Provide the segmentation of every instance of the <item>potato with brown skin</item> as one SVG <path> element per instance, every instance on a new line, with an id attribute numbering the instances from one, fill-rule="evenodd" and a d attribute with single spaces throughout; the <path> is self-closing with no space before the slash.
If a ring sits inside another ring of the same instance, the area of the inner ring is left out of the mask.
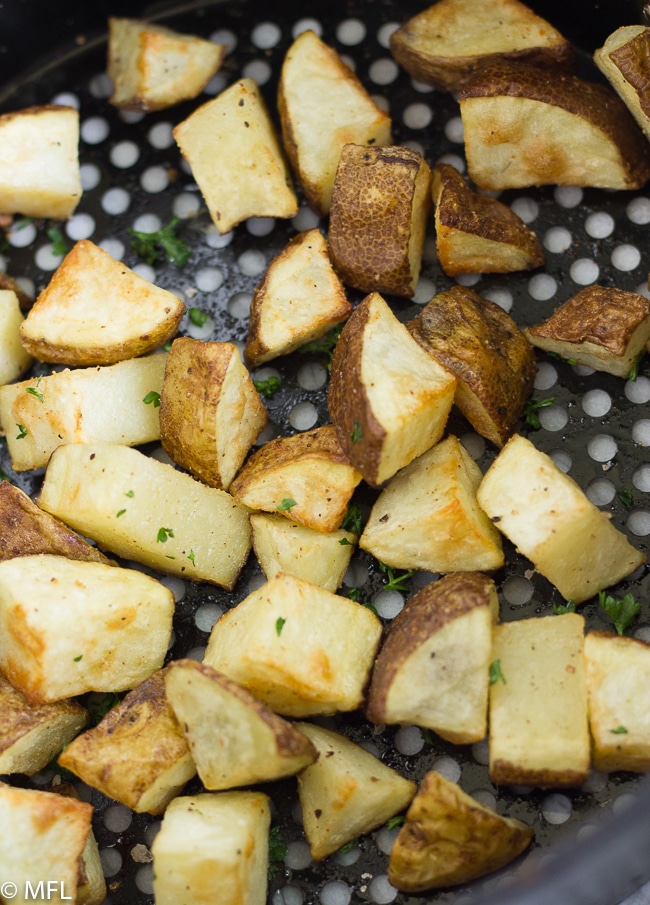
<path id="1" fill-rule="evenodd" d="M 650 101 L 647 88 L 648 80 L 648 57 L 650 53 L 650 28 L 645 25 L 628 25 L 619 28 L 607 37 L 602 47 L 596 49 L 593 55 L 594 61 L 624 102 L 646 135 L 650 140 Z"/>
<path id="2" fill-rule="evenodd" d="M 406 325 L 414 339 L 457 378 L 455 404 L 477 432 L 501 448 L 514 431 L 533 388 L 536 366 L 535 355 L 524 335 L 510 315 L 495 303 L 480 296 L 468 287 L 455 286 L 437 295 Z"/>
<path id="3" fill-rule="evenodd" d="M 431 170 L 420 153 L 405 147 L 368 147 L 348 143 L 342 149 L 332 192 L 328 235 L 333 263 L 344 283 L 364 292 L 376 291 L 410 298 L 414 294 L 420 271 L 425 235 L 431 204 Z"/>

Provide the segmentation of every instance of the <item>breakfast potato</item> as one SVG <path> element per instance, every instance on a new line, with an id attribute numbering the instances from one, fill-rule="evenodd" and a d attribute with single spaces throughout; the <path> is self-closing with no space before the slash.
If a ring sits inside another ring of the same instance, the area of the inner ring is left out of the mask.
<path id="1" fill-rule="evenodd" d="M 13 470 L 21 472 L 46 466 L 54 449 L 63 444 L 114 443 L 136 446 L 159 439 L 160 433 L 158 408 L 167 355 L 163 353 L 125 361 L 109 366 L 66 370 L 0 387 L 0 423 L 5 432 Z"/>
<path id="2" fill-rule="evenodd" d="M 79 240 L 69 251 L 45 288 L 39 295 L 20 328 L 20 340 L 27 351 L 38 360 L 74 366 L 108 365 L 152 352 L 175 335 L 185 310 L 184 302 L 172 293 L 155 285 L 128 268 L 90 240 Z"/>
<path id="3" fill-rule="evenodd" d="M 425 775 L 407 813 L 406 820 L 397 837 L 389 856 L 388 875 L 391 884 L 403 892 L 414 894 L 469 882 L 499 869 L 509 863 L 528 847 L 534 836 L 533 828 L 515 818 L 504 817 L 491 808 L 475 800 L 454 783 L 446 779 L 437 771 L 429 771 Z"/>
<path id="4" fill-rule="evenodd" d="M 107 72 L 112 82 L 111 104 L 122 109 L 146 112 L 163 109 L 185 100 L 192 99 L 199 95 L 221 66 L 225 51 L 224 45 L 192 35 L 182 34 L 160 25 L 136 19 L 109 17 Z"/>
<path id="5" fill-rule="evenodd" d="M 454 403 L 476 431 L 500 448 L 514 431 L 532 391 L 536 372 L 535 356 L 526 337 L 511 316 L 495 303 L 462 286 L 455 286 L 438 294 L 406 326 L 416 341 L 443 366 L 456 376 Z"/>
<path id="6" fill-rule="evenodd" d="M 419 152 L 405 147 L 369 147 L 357 144 L 347 144 L 342 148 L 332 191 L 328 233 L 333 263 L 345 284 L 367 293 L 373 291 L 388 293 L 409 298 L 414 294 L 419 276 L 426 230 L 431 206 L 431 169 Z"/>
<path id="7" fill-rule="evenodd" d="M 590 742 L 587 709 L 587 693 L 583 660 L 584 618 L 575 612 L 557 616 L 535 617 L 495 625 L 493 632 L 493 662 L 490 669 L 489 734 L 489 769 L 491 781 L 498 784 L 519 784 L 545 787 L 581 786 L 590 770 Z"/>
<path id="8" fill-rule="evenodd" d="M 160 437 L 163 448 L 176 463 L 211 487 L 227 489 L 268 420 L 267 411 L 240 356 L 239 350 L 233 343 L 199 341 L 186 336 L 173 341 L 167 360 L 160 403 Z"/>
<path id="9" fill-rule="evenodd" d="M 457 92 L 484 63 L 512 59 L 525 60 L 537 66 L 558 71 L 569 71 L 574 67 L 575 55 L 571 43 L 552 26 L 519 0 L 497 0 L 478 6 L 470 0 L 439 0 L 408 20 L 391 35 L 390 46 L 392 55 L 414 79 L 450 92 Z"/>
<path id="10" fill-rule="evenodd" d="M 345 324 L 334 352 L 328 396 L 329 411 L 344 454 L 369 484 L 378 486 L 439 441 L 443 434 L 453 401 L 456 380 L 452 373 L 434 360 L 421 348 L 394 314 L 379 293 L 370 293 L 358 306 Z"/>
<path id="11" fill-rule="evenodd" d="M 102 548 L 160 571 L 232 589 L 250 550 L 250 529 L 247 509 L 237 503 L 229 493 L 203 484 L 173 467 L 126 446 L 106 444 L 74 444 L 59 447 L 50 459 L 38 499 L 39 506 L 87 537 L 93 538 Z"/>
<path id="12" fill-rule="evenodd" d="M 139 684 L 108 712 L 98 724 L 75 738 L 59 756 L 57 764 L 77 775 L 83 782 L 138 813 L 162 814 L 169 803 L 196 774 L 196 767 L 182 729 L 167 698 L 163 671 L 158 670 Z"/>
<path id="13" fill-rule="evenodd" d="M 440 572 L 497 570 L 505 563 L 500 533 L 477 503 L 477 492 L 483 476 L 479 468 L 455 435 L 450 435 L 398 472 L 388 483 L 375 500 L 358 545 L 381 562 L 394 568 Z"/>
<path id="14" fill-rule="evenodd" d="M 314 228 L 297 234 L 270 263 L 261 282 L 256 289 L 251 305 L 248 333 L 244 357 L 249 366 L 256 367 L 278 356 L 288 354 L 304 344 L 321 338 L 350 315 L 352 308 L 341 282 L 332 265 L 327 241 L 319 229 Z"/>
<path id="15" fill-rule="evenodd" d="M 650 111 L 647 98 L 647 59 L 650 52 L 650 28 L 645 25 L 626 25 L 617 29 L 607 37 L 602 47 L 596 49 L 593 55 L 594 62 L 609 81 L 628 108 L 645 134 L 650 140 Z"/>
<path id="16" fill-rule="evenodd" d="M 298 774 L 298 790 L 304 829 L 312 858 L 320 861 L 357 837 L 368 833 L 405 809 L 415 794 L 417 785 L 383 763 L 371 753 L 341 734 L 314 724 L 299 722 L 296 727 L 312 741 L 318 753 L 318 759 Z"/>
<path id="17" fill-rule="evenodd" d="M 287 51 L 281 71 L 277 101 L 281 124 L 283 143 L 295 174 L 310 205 L 321 214 L 329 213 L 333 185 L 341 151 L 345 144 L 388 146 L 391 142 L 391 118 L 372 99 L 359 79 L 333 48 L 323 42 L 313 30 L 307 29 L 298 36 Z"/>
<path id="18" fill-rule="evenodd" d="M 497 621 L 499 608 L 496 588 L 491 578 L 478 572 L 448 574 L 427 585 L 415 594 L 390 624 L 374 665 L 366 705 L 367 718 L 378 724 L 409 724 L 429 728 L 453 744 L 470 744 L 484 739 L 487 729 L 488 682 L 492 650 L 492 625 Z"/>
<path id="19" fill-rule="evenodd" d="M 9 214 L 18 213 L 28 217 L 45 218 L 64 220 L 72 215 L 82 195 L 78 149 L 79 141 L 79 112 L 73 107 L 62 105 L 42 105 L 28 107 L 0 115 L 0 213 Z"/>
<path id="20" fill-rule="evenodd" d="M 174 601 L 171 591 L 158 581 L 138 571 L 41 553 L 0 562 L 0 670 L 32 703 L 47 703 L 83 694 L 89 691 L 119 691 L 132 688 L 161 667 L 171 638 Z"/>
<path id="21" fill-rule="evenodd" d="M 196 180 L 217 230 L 224 235 L 245 219 L 252 217 L 268 217 L 287 218 L 295 216 L 298 210 L 298 203 L 287 164 L 271 118 L 258 87 L 252 79 L 244 78 L 231 85 L 215 98 L 197 108 L 173 130 L 174 137 Z"/>
<path id="22" fill-rule="evenodd" d="M 379 618 L 367 608 L 345 597 L 336 595 L 293 576 L 281 574 L 272 578 L 219 618 L 212 630 L 203 661 L 245 688 L 269 708 L 284 716 L 301 717 L 355 710 L 361 705 L 370 671 L 383 630 Z"/>
<path id="23" fill-rule="evenodd" d="M 24 374 L 33 363 L 33 359 L 23 346 L 20 339 L 20 328 L 24 319 L 16 293 L 10 289 L 0 289 L 0 386 L 12 382 Z"/>
<path id="24" fill-rule="evenodd" d="M 165 813 L 161 828 L 152 845 L 153 865 L 153 889 L 156 905 L 202 905 L 209 900 L 224 905 L 264 905 L 267 900 L 270 812 L 269 798 L 264 793 L 249 791 L 231 791 L 179 797 L 171 802 Z"/>
<path id="25" fill-rule="evenodd" d="M 499 530 L 515 544 L 519 552 L 531 560 L 537 570 L 556 586 L 564 598 L 579 604 L 603 589 L 617 583 L 645 562 L 645 554 L 634 548 L 626 536 L 611 524 L 609 514 L 597 508 L 573 479 L 559 469 L 548 455 L 540 451 L 525 437 L 515 434 L 505 445 L 482 479 L 477 495 L 479 504 Z"/>

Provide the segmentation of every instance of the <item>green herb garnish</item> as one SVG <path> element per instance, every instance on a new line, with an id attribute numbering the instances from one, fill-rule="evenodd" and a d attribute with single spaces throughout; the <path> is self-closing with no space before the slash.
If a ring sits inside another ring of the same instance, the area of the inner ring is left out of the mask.
<path id="1" fill-rule="evenodd" d="M 272 376 L 264 380 L 253 380 L 253 383 L 257 391 L 266 398 L 271 398 L 279 389 L 281 385 L 280 377 Z"/>
<path id="2" fill-rule="evenodd" d="M 338 850 L 340 854 L 346 854 L 354 850 L 359 847 L 359 839 L 354 839 L 344 845 Z"/>
<path id="3" fill-rule="evenodd" d="M 130 490 L 125 493 L 125 494 L 127 497 L 132 498 L 136 495 L 135 494 L 133 490 Z"/>
<path id="4" fill-rule="evenodd" d="M 201 309 L 197 307 L 193 307 L 189 309 L 188 314 L 190 320 L 192 324 L 198 327 L 203 327 L 208 319 L 208 313 Z"/>
<path id="5" fill-rule="evenodd" d="M 31 386 L 26 388 L 26 392 L 35 397 L 42 403 L 44 402 L 44 398 L 43 393 L 38 390 L 42 377 L 39 377 L 35 386 Z"/>
<path id="6" fill-rule="evenodd" d="M 641 350 L 634 359 L 631 367 L 629 373 L 628 371 L 627 379 L 633 382 L 637 380 L 641 360 L 644 354 L 644 350 Z"/>
<path id="7" fill-rule="evenodd" d="M 195 565 L 195 554 L 193 550 L 192 548 L 187 556 L 188 560 L 194 565 Z"/>
<path id="8" fill-rule="evenodd" d="M 78 662 L 82 660 L 83 656 L 83 654 L 81 654 L 73 658 L 74 662 Z"/>
<path id="9" fill-rule="evenodd" d="M 608 594 L 604 591 L 599 591 L 598 600 L 601 607 L 613 622 L 616 629 L 619 635 L 624 635 L 627 630 L 642 607 L 635 599 L 631 593 L 627 593 L 623 598 L 616 598 Z"/>
<path id="10" fill-rule="evenodd" d="M 117 510 L 116 517 L 119 518 L 126 513 L 126 509 L 122 509 L 118 511 Z"/>
<path id="11" fill-rule="evenodd" d="M 309 342 L 300 347 L 299 352 L 303 353 L 314 352 L 326 354 L 328 358 L 327 365 L 328 372 L 331 368 L 331 366 L 335 347 L 340 337 L 341 332 L 343 328 L 343 324 L 339 324 L 323 337 L 317 340 Z"/>
<path id="12" fill-rule="evenodd" d="M 17 429 L 18 428 L 19 432 L 15 439 L 21 439 L 25 438 L 28 434 L 28 430 L 27 429 L 24 425 L 20 424 L 16 424 Z"/>
<path id="13" fill-rule="evenodd" d="M 576 612 L 576 605 L 573 600 L 569 600 L 566 604 L 557 604 L 553 603 L 553 613 L 556 615 L 560 615 L 568 613 L 572 613 Z"/>
<path id="14" fill-rule="evenodd" d="M 363 435 L 361 424 L 357 419 L 354 423 L 354 428 L 350 436 L 351 442 L 354 443 L 358 442 L 362 439 Z"/>
<path id="15" fill-rule="evenodd" d="M 91 719 L 92 725 L 97 725 L 106 714 L 121 701 L 123 695 L 113 692 L 106 694 L 99 700 L 94 703 L 89 703 L 86 705 Z"/>
<path id="16" fill-rule="evenodd" d="M 160 393 L 152 390 L 147 393 L 143 399 L 143 403 L 148 405 L 152 404 L 155 408 L 160 407 L 161 401 Z"/>
<path id="17" fill-rule="evenodd" d="M 402 815 L 398 815 L 389 819 L 386 824 L 386 829 L 391 830 L 403 825 L 405 822 L 405 817 Z"/>
<path id="18" fill-rule="evenodd" d="M 380 570 L 386 574 L 388 578 L 387 582 L 384 586 L 384 590 L 396 590 L 402 592 L 406 591 L 405 583 L 414 574 L 413 570 L 409 571 L 405 571 L 395 570 L 380 561 L 379 566 Z"/>
<path id="19" fill-rule="evenodd" d="M 339 540 L 339 544 L 345 546 L 350 545 L 348 546 L 353 546 L 353 544 L 345 537 L 344 537 Z"/>
<path id="20" fill-rule="evenodd" d="M 501 661 L 498 659 L 492 661 L 489 668 L 489 684 L 494 685 L 498 681 L 500 681 L 507 685 L 506 680 L 501 668 Z"/>
<path id="21" fill-rule="evenodd" d="M 613 734 L 621 735 L 619 734 L 627 734 L 628 732 L 627 728 L 624 726 L 620 725 L 614 729 L 613 729 L 609 731 Z"/>
<path id="22" fill-rule="evenodd" d="M 355 503 L 350 503 L 347 508 L 346 513 L 341 524 L 341 528 L 358 536 L 362 533 L 363 527 L 363 514 L 359 505 Z"/>
<path id="23" fill-rule="evenodd" d="M 290 498 L 284 498 L 281 502 L 277 507 L 277 510 L 281 512 L 290 512 L 293 507 L 297 505 L 296 501 Z"/>
<path id="24" fill-rule="evenodd" d="M 554 397 L 550 397 L 542 400 L 529 399 L 526 403 L 523 410 L 523 415 L 524 423 L 533 430 L 538 430 L 542 427 L 537 413 L 539 409 L 549 407 L 554 404 Z"/>
<path id="25" fill-rule="evenodd" d="M 165 543 L 169 537 L 174 538 L 174 533 L 173 529 L 161 527 L 158 531 L 157 538 L 157 543 Z"/>
<path id="26" fill-rule="evenodd" d="M 57 227 L 52 227 L 46 230 L 46 234 L 52 244 L 52 251 L 54 255 L 62 256 L 66 254 L 69 250 L 61 232 Z"/>
<path id="27" fill-rule="evenodd" d="M 353 600 L 355 602 L 360 602 L 360 592 L 358 588 L 350 588 L 347 595 L 349 599 Z"/>
<path id="28" fill-rule="evenodd" d="M 269 861 L 268 876 L 271 880 L 277 870 L 278 864 L 284 862 L 289 847 L 283 841 L 278 827 L 271 827 L 269 834 Z"/>
<path id="29" fill-rule="evenodd" d="M 620 490 L 617 494 L 619 499 L 626 508 L 630 508 L 633 504 L 633 495 L 631 491 L 627 490 Z"/>
<path id="30" fill-rule="evenodd" d="M 286 618 L 280 617 L 276 620 L 275 627 L 276 633 L 279 637 L 282 632 L 284 626 L 286 622 Z"/>
<path id="31" fill-rule="evenodd" d="M 168 262 L 183 268 L 190 258 L 190 250 L 186 243 L 176 237 L 175 230 L 180 221 L 176 216 L 168 225 L 155 232 L 143 232 L 132 229 L 126 230 L 134 237 L 131 241 L 131 246 L 134 252 L 148 264 L 153 265 L 164 256 Z"/>

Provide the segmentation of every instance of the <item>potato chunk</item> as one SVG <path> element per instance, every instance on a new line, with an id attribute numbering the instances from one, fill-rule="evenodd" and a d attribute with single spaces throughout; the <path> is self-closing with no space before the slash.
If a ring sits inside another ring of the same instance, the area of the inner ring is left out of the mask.
<path id="1" fill-rule="evenodd" d="M 648 102 L 647 81 L 647 60 L 650 53 L 650 28 L 645 25 L 626 25 L 617 29 L 607 37 L 602 47 L 596 49 L 593 55 L 594 62 L 609 81 L 628 108 L 645 134 L 650 140 L 650 106 Z"/>
<path id="2" fill-rule="evenodd" d="M 20 377 L 33 364 L 33 359 L 23 346 L 20 339 L 20 328 L 24 320 L 20 307 L 19 300 L 15 292 L 9 289 L 0 289 L 0 386 L 10 383 Z"/>

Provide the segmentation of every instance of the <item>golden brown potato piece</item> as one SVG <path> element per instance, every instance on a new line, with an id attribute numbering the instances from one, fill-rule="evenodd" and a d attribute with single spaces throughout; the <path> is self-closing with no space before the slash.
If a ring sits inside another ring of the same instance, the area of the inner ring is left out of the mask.
<path id="1" fill-rule="evenodd" d="M 185 336 L 173 341 L 167 360 L 160 404 L 160 437 L 163 448 L 176 463 L 212 487 L 227 489 L 268 420 L 267 411 L 240 356 L 239 350 L 233 343 L 200 341 Z"/>
<path id="2" fill-rule="evenodd" d="M 650 300 L 639 293 L 608 287 L 593 285 L 582 290 L 565 302 L 543 323 L 524 329 L 524 334 L 533 346 L 598 370 L 627 378 L 650 341 Z"/>
<path id="3" fill-rule="evenodd" d="M 329 410 L 343 451 L 369 484 L 379 485 L 435 444 L 442 437 L 453 401 L 456 380 L 452 373 L 437 362 L 417 344 L 378 293 L 370 293 L 357 307 L 344 326 L 333 357 L 328 395 Z"/>
<path id="4" fill-rule="evenodd" d="M 405 147 L 370 147 L 348 143 L 342 149 L 332 192 L 328 235 L 334 266 L 345 283 L 364 292 L 376 291 L 408 297 L 414 294 L 419 276 L 425 235 L 431 204 L 431 170 L 420 153 Z"/>
<path id="5" fill-rule="evenodd" d="M 574 67 L 575 55 L 570 42 L 547 22 L 518 0 L 496 0 L 478 5 L 470 0 L 441 0 L 406 21 L 391 37 L 390 46 L 392 54 L 413 78 L 451 92 L 457 92 L 483 63 L 512 59 L 525 60 L 537 66 L 558 71 L 569 71 Z"/>
<path id="6" fill-rule="evenodd" d="M 407 813 L 406 821 L 399 833 L 389 857 L 388 874 L 390 882 L 398 889 L 407 893 L 419 893 L 434 889 L 466 883 L 493 872 L 509 863 L 527 848 L 534 836 L 533 829 L 518 819 L 504 817 L 472 798 L 459 787 L 435 771 L 429 771 L 424 777 Z"/>
<path id="7" fill-rule="evenodd" d="M 388 145 L 391 141 L 391 118 L 372 99 L 358 78 L 333 48 L 326 44 L 310 29 L 299 35 L 288 50 L 282 68 L 278 90 L 278 104 L 284 145 L 295 174 L 310 205 L 322 214 L 329 213 L 332 189 L 342 147 L 348 143 L 363 145 Z"/>
<path id="8" fill-rule="evenodd" d="M 648 58 L 650 54 L 650 28 L 643 25 L 628 25 L 619 28 L 608 36 L 601 48 L 596 49 L 593 56 L 595 63 L 608 80 L 624 102 L 646 135 L 650 140 L 650 97 L 648 93 Z"/>
<path id="9" fill-rule="evenodd" d="M 255 367 L 278 356 L 288 354 L 306 343 L 320 338 L 350 315 L 352 308 L 344 288 L 331 263 L 327 241 L 318 228 L 314 228 L 298 234 L 270 263 L 261 282 L 256 289 L 251 306 L 248 334 L 244 357 L 249 366 Z"/>
<path id="10" fill-rule="evenodd" d="M 185 100 L 193 99 L 201 92 L 220 67 L 225 51 L 224 45 L 191 35 L 182 34 L 160 25 L 136 19 L 109 17 L 108 23 L 109 29 L 107 71 L 112 81 L 113 91 L 109 101 L 116 107 L 144 112 L 163 109 Z"/>
<path id="11" fill-rule="evenodd" d="M 547 73 L 532 65 L 501 62 L 481 68 L 459 93 L 460 111 L 464 129 L 465 150 L 469 176 L 479 189 L 491 191 L 542 185 L 570 185 L 627 190 L 642 188 L 650 177 L 650 145 L 622 100 L 607 86 L 570 75 Z"/>
<path id="12" fill-rule="evenodd" d="M 315 530 L 329 532 L 339 528 L 345 515 L 348 503 L 361 478 L 360 474 L 349 462 L 342 450 L 334 426 L 330 424 L 290 436 L 280 437 L 267 442 L 251 456 L 231 485 L 230 491 L 236 500 L 251 509 L 280 513 L 288 519 Z"/>
<path id="13" fill-rule="evenodd" d="M 414 595 L 390 624 L 374 665 L 366 705 L 367 718 L 378 724 L 409 724 L 429 728 L 454 744 L 469 744 L 482 740 L 487 732 L 488 673 L 492 649 L 492 626 L 498 617 L 498 599 L 494 582 L 484 574 L 475 572 L 449 574 L 427 585 Z"/>
<path id="14" fill-rule="evenodd" d="M 16 293 L 9 289 L 0 289 L 0 386 L 12 382 L 24 374 L 33 363 L 33 359 L 23 346 L 20 339 L 20 329 L 24 319 Z"/>
<path id="15" fill-rule="evenodd" d="M 492 301 L 483 298 L 468 287 L 455 286 L 435 296 L 407 326 L 413 337 L 442 365 L 457 377 L 454 403 L 478 433 L 500 447 L 514 431 L 532 390 L 536 369 L 535 355 L 524 335 L 510 315 Z"/>
<path id="16" fill-rule="evenodd" d="M 439 262 L 447 275 L 454 276 L 465 273 L 506 273 L 537 268 L 545 263 L 543 249 L 536 236 L 511 209 L 496 199 L 472 191 L 463 177 L 452 165 L 442 163 L 436 166 L 433 172 L 432 195 L 435 208 L 436 245 Z"/>
<path id="17" fill-rule="evenodd" d="M 186 307 L 180 298 L 143 278 L 89 240 L 80 240 L 70 250 L 44 290 L 40 294 L 20 328 L 20 338 L 25 349 L 38 360 L 74 366 L 107 365 L 152 352 L 175 335 Z"/>
<path id="18" fill-rule="evenodd" d="M 98 725 L 78 736 L 59 756 L 58 764 L 76 774 L 82 781 L 138 813 L 160 814 L 197 771 L 183 732 L 166 697 L 163 671 L 157 671 L 131 691 L 105 715 Z"/>

